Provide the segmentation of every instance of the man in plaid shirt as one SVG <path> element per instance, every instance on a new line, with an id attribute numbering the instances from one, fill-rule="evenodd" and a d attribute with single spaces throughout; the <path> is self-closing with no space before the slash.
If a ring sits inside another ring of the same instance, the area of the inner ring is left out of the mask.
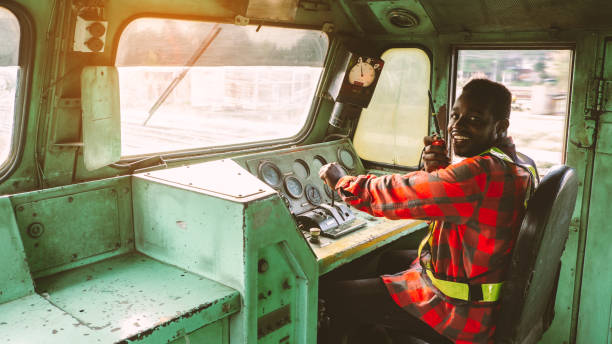
<path id="1" fill-rule="evenodd" d="M 392 275 L 384 275 L 380 278 L 335 282 L 330 290 L 322 290 L 323 297 L 328 296 L 332 313 L 339 312 L 342 319 L 357 322 L 372 322 L 406 330 L 414 329 L 420 337 L 432 343 L 492 343 L 495 327 L 496 300 L 503 291 L 501 287 L 524 212 L 526 197 L 534 186 L 536 176 L 522 165 L 510 138 L 505 136 L 509 123 L 511 94 L 503 85 L 484 79 L 475 79 L 465 85 L 451 112 L 448 130 L 455 154 L 466 159 L 451 165 L 445 147 L 431 145 L 433 138 L 426 138 L 426 147 L 423 157 L 426 171 L 418 171 L 402 175 L 395 174 L 378 177 L 372 175 L 346 176 L 337 164 L 328 164 L 321 169 L 320 175 L 330 186 L 334 186 L 347 204 L 373 215 L 396 219 L 414 218 L 431 221 L 430 232 L 423 243 L 417 259 L 406 261 L 405 253 L 391 253 L 383 265 Z"/>

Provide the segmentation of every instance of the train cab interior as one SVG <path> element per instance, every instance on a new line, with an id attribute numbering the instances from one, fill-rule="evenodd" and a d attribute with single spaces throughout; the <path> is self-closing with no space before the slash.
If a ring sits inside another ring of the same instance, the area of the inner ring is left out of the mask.
<path id="1" fill-rule="evenodd" d="M 517 0 L 513 1 L 467 0 L 0 0 L 0 336 L 6 343 L 316 343 L 321 321 L 319 286 L 322 280 L 341 278 L 372 267 L 380 253 L 397 248 L 416 249 L 430 225 L 424 220 L 379 218 L 349 207 L 319 176 L 320 167 L 335 161 L 350 175 L 406 174 L 422 168 L 423 137 L 435 134 L 448 140 L 448 113 L 467 81 L 483 77 L 503 84 L 513 93 L 509 132 L 518 150 L 535 161 L 542 183 L 529 206 L 512 263 L 502 312 L 498 343 L 612 343 L 612 273 L 607 214 L 612 171 L 612 3 L 604 0 Z M 421 343 L 420 339 L 398 335 L 392 343 Z"/>

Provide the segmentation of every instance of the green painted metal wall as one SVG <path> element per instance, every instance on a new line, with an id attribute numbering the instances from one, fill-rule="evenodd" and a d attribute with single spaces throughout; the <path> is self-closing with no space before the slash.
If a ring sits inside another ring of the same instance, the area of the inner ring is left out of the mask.
<path id="1" fill-rule="evenodd" d="M 26 261 L 25 254 L 14 215 L 11 203 L 8 197 L 0 197 L 0 218 L 3 219 L 0 223 L 0 261 L 4 267 L 0 273 L 0 304 L 34 293 L 33 284 L 29 269 Z"/>
<path id="2" fill-rule="evenodd" d="M 108 1 L 106 13 L 110 23 L 108 35 L 109 47 L 104 53 L 93 56 L 69 52 L 72 22 L 71 2 L 67 0 L 48 1 L 18 0 L 18 4 L 25 8 L 32 18 L 35 40 L 24 44 L 33 46 L 32 78 L 26 114 L 25 144 L 19 165 L 6 181 L 0 184 L 0 196 L 57 186 L 67 186 L 44 194 L 33 193 L 15 196 L 9 205 L 8 198 L 0 198 L 0 211 L 4 211 L 0 228 L 5 236 L 2 262 L 17 261 L 24 255 L 35 260 L 32 272 L 36 277 L 54 273 L 60 269 L 80 266 L 131 249 L 132 244 L 125 228 L 132 226 L 129 205 L 131 194 L 112 196 L 90 185 L 67 187 L 79 181 L 111 177 L 128 172 L 107 168 L 89 172 L 84 167 L 80 148 L 57 145 L 59 141 L 80 140 L 80 109 L 71 102 L 80 98 L 79 70 L 84 65 L 112 65 L 115 44 L 121 29 L 130 18 L 143 13 L 177 17 L 192 17 L 232 19 L 235 13 L 244 9 L 246 2 L 208 1 L 185 1 L 181 3 L 158 0 L 142 1 Z M 408 34 L 388 33 L 365 33 L 358 16 L 352 15 L 350 1 L 333 1 L 330 5 L 331 11 L 321 13 L 299 10 L 296 23 L 320 28 L 325 21 L 332 21 L 339 32 L 334 38 L 366 53 L 378 54 L 390 47 L 415 45 L 425 47 L 432 55 L 432 88 L 436 106 L 449 103 L 450 68 L 453 45 L 524 45 L 569 44 L 575 47 L 566 162 L 577 170 L 580 182 L 579 194 L 562 263 L 562 268 L 557 297 L 555 320 L 543 339 L 542 343 L 606 343 L 611 341 L 611 274 L 609 266 L 610 254 L 606 244 L 610 239 L 606 217 L 609 190 L 612 123 L 610 112 L 596 113 L 587 107 L 589 80 L 599 77 L 612 80 L 610 44 L 605 41 L 612 33 L 608 31 L 565 30 L 545 32 L 447 33 L 442 34 L 426 31 Z M 52 255 L 53 259 L 46 262 L 40 260 L 50 249 L 27 236 L 27 228 L 36 221 L 28 210 L 42 209 L 41 216 L 55 225 L 77 218 L 71 229 L 86 226 L 89 219 L 94 225 L 88 233 L 102 236 L 94 258 L 81 256 L 75 249 L 92 249 L 72 231 L 68 234 L 75 246 L 68 245 L 69 250 Z M 28 280 L 30 270 L 17 265 L 14 274 L 0 285 L 3 292 L 0 300 L 7 300 L 34 291 Z M 321 99 L 313 129 L 303 143 L 319 143 L 325 135 L 332 104 L 321 89 L 318 95 Z M 293 224 L 278 220 L 282 207 L 275 206 L 267 226 L 292 228 Z M 92 204 L 75 215 L 68 200 L 74 192 L 80 194 L 73 201 Z M 254 262 L 260 257 L 281 248 L 250 251 Z M 119 230 L 103 221 L 100 216 L 117 220 Z M 17 228 L 24 241 L 21 245 L 14 240 Z M 63 215 L 44 213 L 55 209 L 66 211 Z M 101 181 L 99 187 L 104 189 L 114 183 Z M 11 215 L 16 206 L 24 206 L 24 210 Z M 110 213 L 96 213 L 100 205 Z M 107 246 L 117 242 L 121 245 L 119 249 Z M 247 214 L 255 219 L 259 210 Z M 193 160 L 198 161 L 212 158 L 203 156 Z M 269 245 L 280 245 L 269 238 Z M 220 156 L 228 156 L 239 153 L 228 153 Z"/>
<path id="3" fill-rule="evenodd" d="M 598 122 L 594 161 L 592 173 L 592 186 L 590 196 L 588 214 L 588 224 L 584 246 L 583 270 L 580 293 L 580 307 L 578 315 L 577 343 L 612 343 L 612 268 L 609 263 L 612 259 L 612 251 L 609 244 L 612 239 L 612 234 L 608 216 L 608 212 L 612 186 L 612 114 L 612 87 L 604 85 L 601 112 L 595 112 Z M 601 78 L 612 83 L 612 37 L 606 37 L 605 41 L 601 42 L 602 62 Z"/>

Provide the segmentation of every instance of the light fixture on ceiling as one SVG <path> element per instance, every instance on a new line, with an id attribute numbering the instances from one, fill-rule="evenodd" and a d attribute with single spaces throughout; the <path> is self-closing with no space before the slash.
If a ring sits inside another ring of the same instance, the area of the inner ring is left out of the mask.
<path id="1" fill-rule="evenodd" d="M 418 26 L 419 20 L 417 16 L 412 12 L 402 8 L 394 8 L 389 11 L 387 15 L 389 22 L 393 25 L 400 28 L 412 28 Z"/>

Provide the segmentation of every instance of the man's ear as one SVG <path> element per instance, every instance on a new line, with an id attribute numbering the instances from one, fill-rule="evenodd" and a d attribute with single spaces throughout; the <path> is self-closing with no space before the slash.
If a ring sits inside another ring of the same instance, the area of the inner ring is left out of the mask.
<path id="1" fill-rule="evenodd" d="M 509 126 L 509 120 L 504 118 L 504 119 L 497 121 L 495 130 L 498 138 L 505 137 Z"/>

